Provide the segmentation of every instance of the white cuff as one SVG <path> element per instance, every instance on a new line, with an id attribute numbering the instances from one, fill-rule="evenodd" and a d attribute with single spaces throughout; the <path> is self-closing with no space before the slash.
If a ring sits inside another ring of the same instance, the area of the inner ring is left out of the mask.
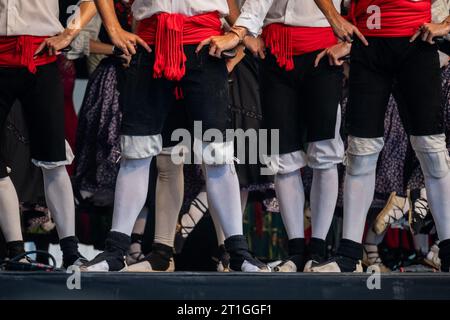
<path id="1" fill-rule="evenodd" d="M 234 141 L 222 142 L 204 142 L 195 138 L 194 139 L 194 151 L 195 163 L 204 163 L 208 165 L 215 165 L 230 164 L 234 163 Z"/>
<path id="2" fill-rule="evenodd" d="M 121 156 L 126 159 L 143 159 L 155 156 L 161 152 L 162 148 L 162 135 L 142 136 L 133 136 L 121 135 Z"/>
<path id="3" fill-rule="evenodd" d="M 437 134 L 439 135 L 421 136 L 411 136 L 410 139 L 412 147 L 416 151 L 427 153 L 434 153 L 438 152 L 447 151 L 446 138 L 445 134 Z"/>
<path id="4" fill-rule="evenodd" d="M 244 27 L 247 28 L 250 33 L 255 37 L 257 37 L 262 27 L 261 22 L 255 17 L 249 14 L 243 13 L 242 13 L 236 21 L 235 25 L 240 27 Z"/>
<path id="5" fill-rule="evenodd" d="M 360 138 L 352 136 L 348 136 L 348 146 L 347 153 L 352 155 L 361 156 L 375 154 L 381 152 L 384 146 L 384 137 L 374 138 Z"/>
<path id="6" fill-rule="evenodd" d="M 70 146 L 67 141 L 65 141 L 66 159 L 66 160 L 54 162 L 44 161 L 42 161 L 34 159 L 31 160 L 34 165 L 38 167 L 50 170 L 58 167 L 63 166 L 71 165 L 74 159 L 74 155 Z"/>
<path id="7" fill-rule="evenodd" d="M 297 151 L 291 153 L 279 155 L 265 156 L 264 158 L 265 164 L 268 168 L 272 175 L 279 174 L 287 174 L 295 171 L 305 167 L 307 163 L 307 159 L 306 154 L 302 151 Z"/>

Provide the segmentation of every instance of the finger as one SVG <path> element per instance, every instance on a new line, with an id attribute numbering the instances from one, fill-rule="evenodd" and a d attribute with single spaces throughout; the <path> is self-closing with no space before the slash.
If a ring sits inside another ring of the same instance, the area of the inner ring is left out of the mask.
<path id="1" fill-rule="evenodd" d="M 334 65 L 332 56 L 330 55 L 328 55 L 328 62 L 330 66 L 333 66 Z"/>
<path id="2" fill-rule="evenodd" d="M 343 62 L 339 60 L 339 59 L 336 55 L 332 55 L 332 61 L 334 66 L 338 66 L 342 65 Z"/>
<path id="3" fill-rule="evenodd" d="M 411 37 L 410 42 L 414 42 L 421 34 L 422 32 L 420 28 L 415 34 Z"/>
<path id="4" fill-rule="evenodd" d="M 265 52 L 266 51 L 261 48 L 258 52 L 259 52 L 259 56 L 261 59 L 265 59 L 266 57 Z"/>
<path id="5" fill-rule="evenodd" d="M 215 57 L 220 58 L 222 58 L 222 52 L 224 51 L 222 47 L 218 45 L 216 45 L 215 56 Z"/>
<path id="6" fill-rule="evenodd" d="M 216 47 L 215 45 L 211 45 L 210 48 L 209 53 L 212 57 L 213 56 L 215 55 Z"/>
<path id="7" fill-rule="evenodd" d="M 249 48 L 248 48 L 254 57 L 258 57 L 259 53 L 259 48 L 252 46 Z"/>
<path id="8" fill-rule="evenodd" d="M 39 46 L 35 52 L 34 55 L 35 56 L 42 54 L 44 49 L 46 48 L 46 43 L 44 40 Z"/>
<path id="9" fill-rule="evenodd" d="M 352 35 L 347 34 L 345 35 L 344 36 L 344 41 L 350 43 L 354 42 L 353 41 L 352 37 L 350 36 Z"/>
<path id="10" fill-rule="evenodd" d="M 211 38 L 207 38 L 209 39 L 206 39 L 201 42 L 200 43 L 197 47 L 196 49 L 196 53 L 200 52 L 200 51 L 205 45 L 209 45 L 211 41 Z"/>
<path id="11" fill-rule="evenodd" d="M 127 47 L 124 42 L 122 42 L 118 45 L 117 45 L 121 50 L 124 55 L 130 55 L 130 52 L 129 52 Z"/>
<path id="12" fill-rule="evenodd" d="M 315 60 L 314 66 L 317 67 L 319 64 L 320 60 L 324 57 L 327 52 L 327 50 L 323 50 L 322 52 L 318 54 Z"/>
<path id="13" fill-rule="evenodd" d="M 222 57 L 222 49 L 218 47 L 217 48 L 215 53 L 215 57 L 220 58 Z"/>
<path id="14" fill-rule="evenodd" d="M 151 53 L 152 51 L 150 47 L 142 38 L 138 37 L 136 39 L 139 45 L 143 47 L 147 52 Z"/>
<path id="15" fill-rule="evenodd" d="M 359 30 L 358 28 L 354 27 L 354 30 L 353 30 L 356 35 L 362 42 L 365 46 L 368 46 L 369 44 L 367 40 L 364 36 Z"/>
<path id="16" fill-rule="evenodd" d="M 56 56 L 56 54 L 57 56 L 59 51 L 58 48 L 56 44 L 52 44 L 51 46 L 52 52 L 52 54 Z"/>
<path id="17" fill-rule="evenodd" d="M 136 49 L 135 45 L 131 42 L 128 42 L 127 45 L 128 51 L 129 51 L 131 55 L 135 55 L 136 53 Z"/>
<path id="18" fill-rule="evenodd" d="M 49 42 L 47 45 L 48 50 L 47 48 L 49 56 L 53 56 L 54 54 L 54 48 Z"/>
<path id="19" fill-rule="evenodd" d="M 421 36 L 422 41 L 427 41 L 428 36 L 429 38 L 430 32 L 431 31 L 427 30 L 426 31 L 422 33 L 422 38 Z"/>
<path id="20" fill-rule="evenodd" d="M 226 63 L 226 65 L 228 73 L 229 74 L 232 72 L 233 68 L 233 62 L 231 60 L 227 60 Z"/>
<path id="21" fill-rule="evenodd" d="M 127 43 L 129 43 L 134 46 L 136 46 L 136 40 L 133 36 L 132 38 L 128 38 L 127 41 Z"/>
<path id="22" fill-rule="evenodd" d="M 336 36 L 340 41 L 345 42 L 346 42 L 345 36 L 343 35 L 336 34 Z"/>

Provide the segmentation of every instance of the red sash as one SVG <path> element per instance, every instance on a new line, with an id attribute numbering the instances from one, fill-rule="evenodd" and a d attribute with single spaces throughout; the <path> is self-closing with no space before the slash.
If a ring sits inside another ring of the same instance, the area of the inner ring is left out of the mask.
<path id="1" fill-rule="evenodd" d="M 431 0 L 420 0 L 416 1 L 410 0 L 353 0 L 350 14 L 354 23 L 365 36 L 382 37 L 411 37 L 418 29 L 422 24 L 431 22 Z M 381 20 L 380 28 L 377 29 L 367 23 L 374 12 L 367 13 L 369 6 L 377 6 L 380 8 Z"/>
<path id="2" fill-rule="evenodd" d="M 139 22 L 137 30 L 137 34 L 150 45 L 155 45 L 155 53 L 154 76 L 156 78 L 164 77 L 169 80 L 178 81 L 182 79 L 185 74 L 185 67 L 186 57 L 183 49 L 183 45 L 196 44 L 212 36 L 222 35 L 222 24 L 220 20 L 220 16 L 218 12 L 213 12 L 189 17 L 181 14 L 175 14 L 161 13 Z"/>
<path id="3" fill-rule="evenodd" d="M 285 24 L 274 23 L 265 27 L 262 35 L 266 45 L 270 49 L 272 54 L 275 56 L 280 67 L 290 71 L 294 69 L 293 56 L 301 55 L 330 47 L 336 44 L 337 40 L 331 27 L 298 27 L 283 25 Z"/>
<path id="4" fill-rule="evenodd" d="M 0 36 L 0 67 L 7 67 L 18 68 L 25 67 L 32 73 L 36 73 L 37 67 L 51 63 L 56 61 L 57 57 L 55 56 L 50 56 L 46 53 L 34 58 L 34 54 L 37 49 L 47 37 L 43 37 L 25 35 L 21 36 Z"/>

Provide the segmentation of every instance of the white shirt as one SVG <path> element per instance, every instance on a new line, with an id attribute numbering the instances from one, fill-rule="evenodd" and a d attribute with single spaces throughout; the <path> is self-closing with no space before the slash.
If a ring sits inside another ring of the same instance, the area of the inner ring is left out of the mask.
<path id="1" fill-rule="evenodd" d="M 0 36 L 32 35 L 35 36 L 53 36 L 64 30 L 64 29 L 59 20 L 59 0 L 0 0 Z M 92 1 L 90 0 L 80 0 L 83 1 Z"/>
<path id="2" fill-rule="evenodd" d="M 433 22 L 438 23 L 439 23 L 446 19 L 450 14 L 450 0 L 433 0 L 432 7 L 432 16 Z"/>
<path id="3" fill-rule="evenodd" d="M 170 13 L 176 13 L 188 16 L 192 16 L 205 13 L 217 11 L 223 16 L 228 15 L 229 11 L 227 0 L 135 0 L 132 6 L 133 15 L 135 19 L 139 21 L 152 16 L 155 14 L 163 12 Z"/>
<path id="4" fill-rule="evenodd" d="M 71 50 L 66 54 L 66 58 L 70 60 L 74 60 L 80 58 L 84 56 L 90 56 L 90 40 L 98 40 L 99 33 L 101 28 L 102 22 L 100 15 L 96 14 L 93 18 L 80 32 L 71 43 Z"/>
<path id="5" fill-rule="evenodd" d="M 325 16 L 313 0 L 246 0 L 241 10 L 241 14 L 235 25 L 245 27 L 254 35 L 258 34 L 262 27 L 274 23 L 281 23 L 292 26 L 319 27 L 328 27 L 330 25 Z M 342 0 L 332 0 L 336 8 L 340 13 L 340 5 Z"/>

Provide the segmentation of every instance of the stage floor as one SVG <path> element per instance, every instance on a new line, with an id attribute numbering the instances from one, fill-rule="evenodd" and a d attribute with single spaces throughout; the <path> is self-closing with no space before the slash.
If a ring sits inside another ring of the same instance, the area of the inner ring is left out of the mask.
<path id="1" fill-rule="evenodd" d="M 80 289 L 68 289 L 67 284 L 70 274 L 60 272 L 46 273 L 0 272 L 0 299 L 134 299 L 189 300 L 257 300 L 350 299 L 354 300 L 365 299 L 430 299 L 434 300 L 450 299 L 450 274 L 434 273 L 399 273 L 381 274 L 380 279 L 369 278 L 370 274 L 293 274 L 195 273 L 178 272 L 174 273 L 155 273 L 147 274 L 125 273 L 82 273 L 79 279 Z M 368 289 L 368 281 L 370 287 L 379 285 L 379 289 Z M 72 274 L 70 283 L 75 284 L 74 278 Z"/>

